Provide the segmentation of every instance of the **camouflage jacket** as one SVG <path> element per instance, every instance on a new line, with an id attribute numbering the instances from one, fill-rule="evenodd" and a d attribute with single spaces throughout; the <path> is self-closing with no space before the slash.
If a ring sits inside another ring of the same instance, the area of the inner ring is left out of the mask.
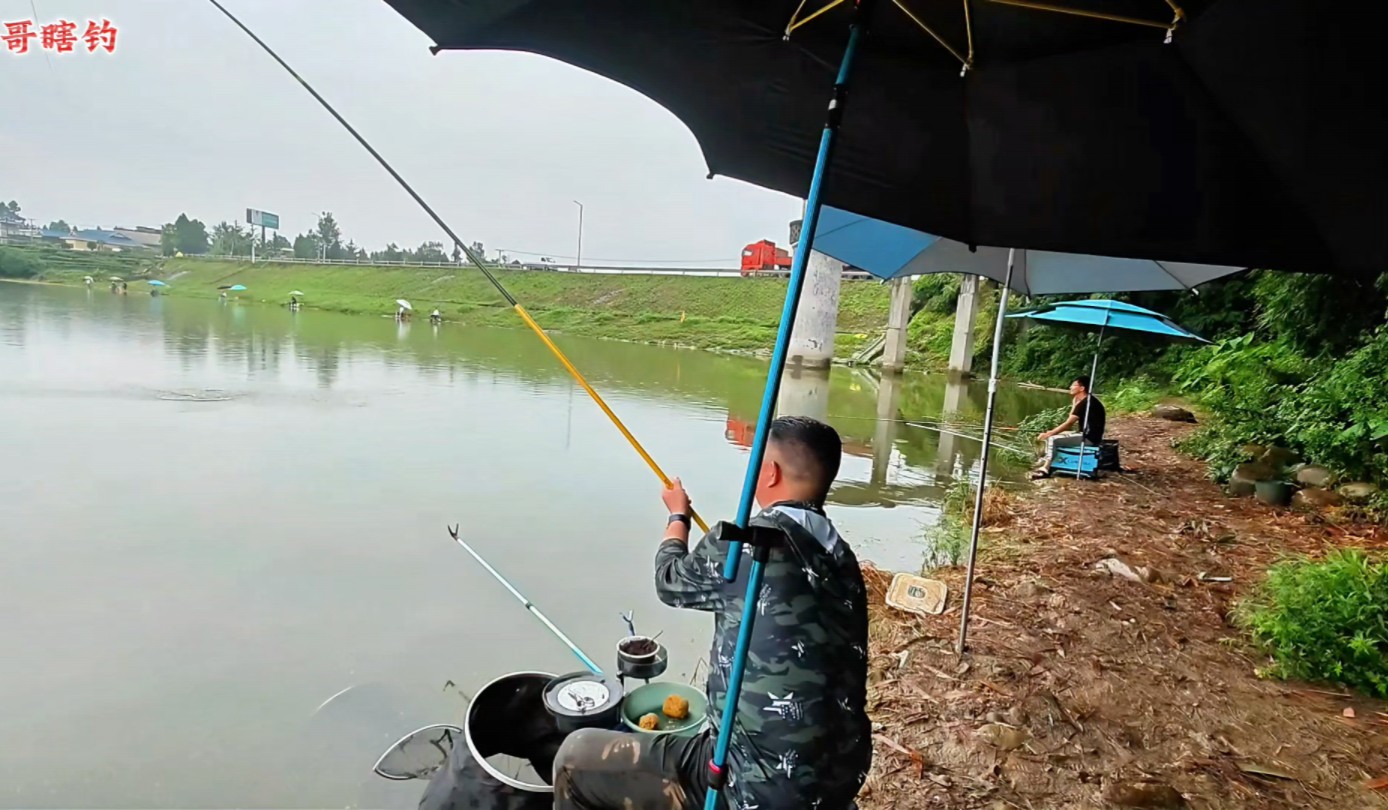
<path id="1" fill-rule="evenodd" d="M 845 810 L 866 779 L 872 756 L 870 722 L 866 713 L 867 639 L 866 591 L 857 558 L 824 515 L 799 507 L 775 506 L 754 517 L 751 524 L 781 529 L 788 539 L 771 552 L 760 591 L 729 756 L 727 803 L 734 810 Z M 679 542 L 663 542 L 655 558 L 657 595 L 665 604 L 715 613 L 707 689 L 714 735 L 720 725 L 752 561 L 750 548 L 744 546 L 737 582 L 727 584 L 722 575 L 728 543 L 716 537 L 717 527 L 691 550 Z"/>

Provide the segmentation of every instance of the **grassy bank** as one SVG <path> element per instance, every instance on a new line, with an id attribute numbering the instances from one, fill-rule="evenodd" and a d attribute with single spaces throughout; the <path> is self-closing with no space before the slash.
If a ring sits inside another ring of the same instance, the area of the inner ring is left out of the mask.
<path id="1" fill-rule="evenodd" d="M 773 341 L 786 288 L 785 279 L 657 276 L 575 275 L 543 271 L 501 270 L 500 280 L 545 329 L 594 337 L 677 344 L 698 348 L 743 351 L 765 351 Z M 469 268 L 423 267 L 322 266 L 169 259 L 157 273 L 173 286 L 169 294 L 180 297 L 216 298 L 219 285 L 241 283 L 249 289 L 242 298 L 279 304 L 287 300 L 290 290 L 303 290 L 306 307 L 353 314 L 388 315 L 394 312 L 396 298 L 409 299 L 420 318 L 437 307 L 447 320 L 471 325 L 513 327 L 520 323 L 501 297 L 479 273 Z M 846 357 L 885 328 L 889 288 L 872 282 L 844 282 L 841 293 L 837 355 Z M 48 280 L 78 283 L 90 271 L 70 265 L 43 273 Z"/>

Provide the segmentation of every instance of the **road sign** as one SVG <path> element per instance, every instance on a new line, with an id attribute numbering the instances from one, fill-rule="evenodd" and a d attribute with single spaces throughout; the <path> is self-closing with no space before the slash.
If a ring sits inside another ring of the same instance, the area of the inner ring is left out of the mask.
<path id="1" fill-rule="evenodd" d="M 264 228 L 279 230 L 279 215 L 261 211 L 255 209 L 247 208 L 246 213 L 247 222 L 252 225 L 258 225 Z"/>

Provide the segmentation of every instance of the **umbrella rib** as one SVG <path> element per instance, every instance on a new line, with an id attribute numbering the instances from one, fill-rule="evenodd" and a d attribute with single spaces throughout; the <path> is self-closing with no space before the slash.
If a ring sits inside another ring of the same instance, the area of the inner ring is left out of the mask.
<path id="1" fill-rule="evenodd" d="M 966 33 L 968 52 L 968 59 L 966 64 L 972 65 L 974 58 L 974 44 L 972 36 L 971 16 L 969 0 L 963 0 L 963 4 Z"/>
<path id="2" fill-rule="evenodd" d="M 1166 274 L 1182 286 L 1182 288 L 1188 291 L 1194 289 L 1193 285 L 1189 285 L 1176 275 L 1168 270 L 1165 266 L 1163 262 L 1157 260 L 1153 260 L 1153 263 Z"/>
<path id="3" fill-rule="evenodd" d="M 964 58 L 959 52 L 903 4 L 902 0 L 892 0 L 893 4 L 905 14 L 909 19 L 933 38 L 952 55 L 967 67 L 971 61 Z"/>
<path id="4" fill-rule="evenodd" d="M 802 0 L 786 29 L 786 36 L 796 29 L 810 22 L 834 8 L 842 4 L 845 0 L 833 0 L 818 10 L 808 16 L 802 20 L 796 21 L 796 18 L 804 7 L 806 0 Z"/>
<path id="5" fill-rule="evenodd" d="M 1102 12 L 1078 9 L 1038 2 L 1034 0 L 987 0 L 991 2 L 1002 5 L 1008 5 L 1040 11 L 1047 11 L 1077 16 L 1131 24 L 1168 30 L 1174 28 L 1172 24 Z"/>

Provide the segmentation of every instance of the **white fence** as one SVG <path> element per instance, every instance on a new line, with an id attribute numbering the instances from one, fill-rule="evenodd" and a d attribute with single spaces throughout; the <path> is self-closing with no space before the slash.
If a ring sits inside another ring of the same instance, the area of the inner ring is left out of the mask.
<path id="1" fill-rule="evenodd" d="M 664 276 L 740 277 L 742 273 L 738 269 L 718 268 L 652 267 L 584 266 L 532 263 L 488 265 L 488 269 L 494 272 L 503 272 L 517 270 L 559 272 L 585 274 Z M 428 267 L 470 269 L 471 263 L 404 261 L 362 259 L 327 260 L 286 257 L 257 258 L 257 263 L 339 266 Z M 226 261 L 231 260 L 246 260 L 250 257 L 203 254 L 184 256 L 191 259 Z M 874 278 L 865 272 L 851 271 L 843 274 L 844 280 L 866 280 Z M 753 277 L 788 277 L 787 271 L 754 273 Z"/>

